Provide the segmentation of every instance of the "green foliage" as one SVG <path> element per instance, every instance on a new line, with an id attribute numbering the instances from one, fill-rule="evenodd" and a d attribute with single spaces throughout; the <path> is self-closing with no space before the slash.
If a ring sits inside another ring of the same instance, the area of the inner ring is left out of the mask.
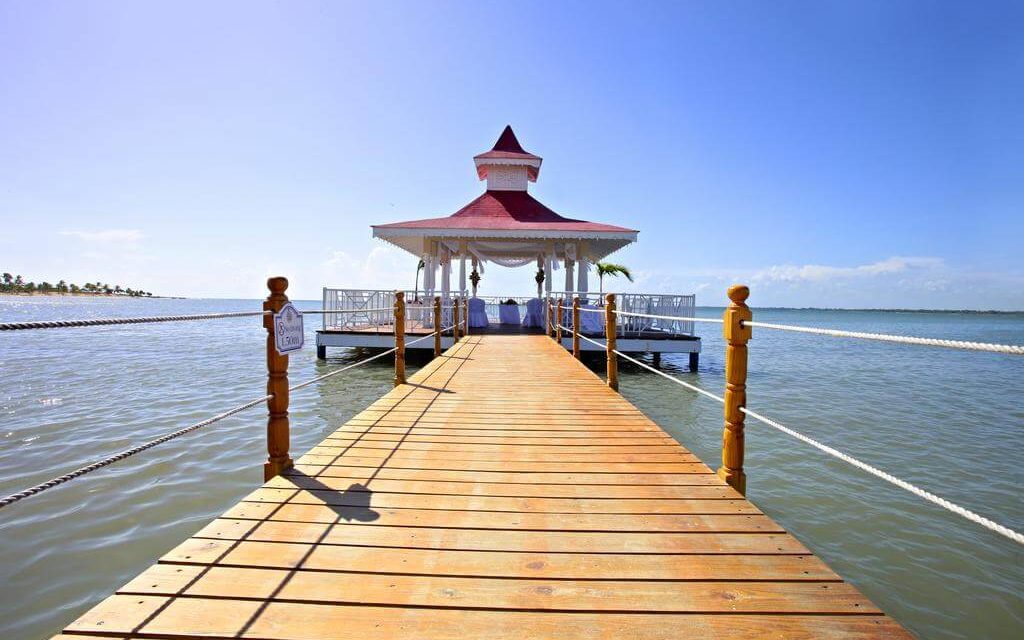
<path id="1" fill-rule="evenodd" d="M 47 294 L 52 293 L 64 294 L 69 293 L 79 294 L 84 293 L 114 295 L 120 295 L 132 297 L 151 297 L 152 293 L 144 291 L 140 289 L 126 288 L 119 285 L 112 286 L 98 282 L 94 283 L 87 283 L 81 286 L 66 281 L 62 279 L 55 284 L 45 281 L 38 283 L 25 281 L 21 275 L 14 275 L 8 272 L 3 272 L 0 276 L 0 293 L 11 293 L 30 294 L 38 292 Z"/>
<path id="2" fill-rule="evenodd" d="M 621 275 L 625 277 L 631 282 L 634 280 L 628 267 L 619 264 L 598 262 L 595 266 L 599 277 L 600 291 L 603 296 L 603 279 L 606 275 L 614 277 Z"/>

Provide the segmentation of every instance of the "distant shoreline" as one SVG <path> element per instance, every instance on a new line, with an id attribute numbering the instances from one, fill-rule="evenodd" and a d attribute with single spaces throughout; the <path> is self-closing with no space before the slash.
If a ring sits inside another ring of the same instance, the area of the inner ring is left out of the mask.
<path id="1" fill-rule="evenodd" d="M 93 292 L 71 292 L 61 293 L 60 292 L 4 292 L 0 293 L 0 298 L 10 297 L 14 298 L 49 297 L 115 298 L 122 299 L 188 299 L 184 297 L 168 296 L 159 296 L 155 295 L 147 296 L 132 296 L 124 294 Z"/>

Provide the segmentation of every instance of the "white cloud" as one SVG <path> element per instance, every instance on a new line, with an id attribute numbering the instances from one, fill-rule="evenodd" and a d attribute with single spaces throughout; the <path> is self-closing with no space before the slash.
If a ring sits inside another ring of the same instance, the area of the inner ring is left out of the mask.
<path id="1" fill-rule="evenodd" d="M 136 229 L 109 229 L 94 231 L 68 230 L 60 231 L 59 235 L 74 237 L 86 242 L 93 243 L 134 243 L 140 241 L 144 236 L 142 232 Z"/>
<path id="2" fill-rule="evenodd" d="M 901 257 L 897 256 L 873 263 L 850 267 L 819 265 L 812 264 L 799 266 L 791 265 L 777 265 L 756 271 L 748 277 L 753 282 L 818 282 L 837 279 L 885 276 L 906 272 L 912 270 L 937 270 L 945 267 L 942 258 L 926 257 Z"/>

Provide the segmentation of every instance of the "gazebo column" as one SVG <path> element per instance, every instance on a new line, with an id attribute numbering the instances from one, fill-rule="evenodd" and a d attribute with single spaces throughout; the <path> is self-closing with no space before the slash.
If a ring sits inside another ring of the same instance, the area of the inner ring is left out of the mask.
<path id="1" fill-rule="evenodd" d="M 459 297 L 463 296 L 466 290 L 466 255 L 468 251 L 468 243 L 464 240 L 459 243 Z"/>
<path id="2" fill-rule="evenodd" d="M 569 258 L 566 258 L 565 263 L 565 284 L 564 291 L 571 294 L 574 290 L 575 280 L 574 266 L 575 268 L 575 261 Z M 572 296 L 566 296 L 571 300 Z"/>
<path id="3" fill-rule="evenodd" d="M 451 263 L 451 255 L 447 248 L 442 248 L 441 263 L 441 270 L 442 278 L 441 287 L 442 297 L 446 304 L 450 297 Z"/>
<path id="4" fill-rule="evenodd" d="M 553 243 L 548 242 L 545 247 L 545 253 L 543 257 L 544 261 L 545 276 L 544 285 L 546 297 L 550 297 L 552 290 L 553 268 L 553 260 L 554 250 Z"/>
<path id="5" fill-rule="evenodd" d="M 580 243 L 577 252 L 579 267 L 577 285 L 577 292 L 582 295 L 588 293 L 589 289 L 588 281 L 589 263 L 585 255 L 586 247 L 585 243 Z"/>

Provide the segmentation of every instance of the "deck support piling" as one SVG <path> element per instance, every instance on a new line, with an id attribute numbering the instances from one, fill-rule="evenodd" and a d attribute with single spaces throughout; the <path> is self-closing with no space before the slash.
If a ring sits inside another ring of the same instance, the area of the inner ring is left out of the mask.
<path id="1" fill-rule="evenodd" d="M 580 329 L 580 300 L 579 296 L 574 296 L 572 309 L 573 327 L 572 345 L 573 355 L 578 361 L 581 358 L 579 333 Z"/>
<path id="2" fill-rule="evenodd" d="M 752 320 L 752 314 L 745 301 L 749 296 L 749 288 L 744 285 L 734 285 L 727 290 L 731 303 L 723 315 L 723 336 L 726 342 L 725 365 L 726 387 L 724 397 L 724 423 L 722 457 L 722 465 L 716 472 L 722 479 L 740 493 L 745 495 L 746 477 L 743 470 L 744 454 L 744 414 L 741 410 L 745 405 L 745 385 L 747 374 L 747 343 L 751 337 L 751 327 L 742 323 Z"/>
<path id="3" fill-rule="evenodd" d="M 403 291 L 396 291 L 394 299 L 394 314 L 395 360 L 395 365 L 394 386 L 400 386 L 406 382 L 405 363 L 405 295 Z"/>
<path id="4" fill-rule="evenodd" d="M 555 337 L 557 344 L 562 345 L 562 331 L 563 309 L 563 298 L 559 298 L 557 302 L 556 312 L 555 333 Z"/>
<path id="5" fill-rule="evenodd" d="M 288 366 L 289 358 L 287 354 L 279 354 L 276 348 L 274 318 L 272 314 L 268 314 L 263 317 L 264 326 L 267 330 L 266 353 L 268 375 L 267 394 L 272 396 L 267 401 L 268 414 L 267 423 L 267 441 L 268 459 L 264 466 L 264 480 L 267 481 L 294 465 L 289 453 L 290 428 L 288 411 L 289 399 Z M 278 312 L 289 301 L 285 292 L 288 286 L 288 280 L 283 277 L 270 277 L 266 283 L 270 293 L 263 305 L 264 311 Z"/>
<path id="6" fill-rule="evenodd" d="M 453 339 L 453 343 L 457 343 L 459 340 L 459 335 L 461 326 L 460 319 L 460 303 L 457 297 L 453 301 L 453 324 L 452 329 Z"/>
<path id="7" fill-rule="evenodd" d="M 605 317 L 606 348 L 607 358 L 607 384 L 613 390 L 618 391 L 619 385 L 617 367 L 617 355 L 614 353 L 616 349 L 616 333 L 615 294 L 610 293 L 606 295 Z"/>
<path id="8" fill-rule="evenodd" d="M 698 368 L 699 360 L 699 353 L 695 352 L 691 352 L 689 355 L 689 370 L 692 372 L 696 372 Z"/>
<path id="9" fill-rule="evenodd" d="M 441 297 L 435 296 L 433 305 L 434 347 L 434 356 L 435 358 L 440 356 L 442 352 L 441 343 L 441 331 L 442 327 L 441 323 L 442 313 L 442 308 Z"/>

